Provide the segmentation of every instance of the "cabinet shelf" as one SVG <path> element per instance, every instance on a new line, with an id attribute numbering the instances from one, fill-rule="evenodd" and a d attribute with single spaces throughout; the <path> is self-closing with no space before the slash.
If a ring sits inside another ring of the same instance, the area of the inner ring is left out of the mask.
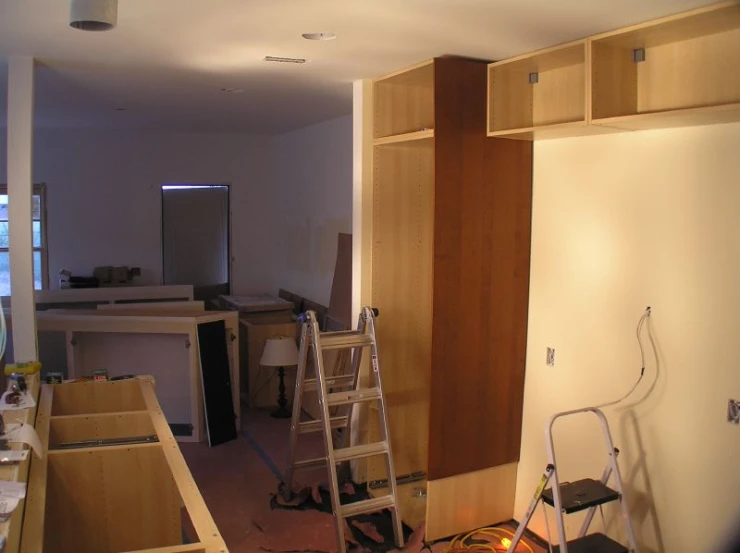
<path id="1" fill-rule="evenodd" d="M 534 126 L 526 128 L 520 128 L 491 132 L 487 133 L 489 137 L 496 137 L 526 140 L 560 138 L 579 136 L 586 134 L 587 130 L 585 121 L 578 122 L 558 123 L 548 125 Z"/>
<path id="2" fill-rule="evenodd" d="M 586 125 L 586 39 L 566 44 L 489 65 L 488 74 L 488 136 L 508 136 L 512 138 L 525 138 L 540 129 L 548 129 L 556 134 L 564 129 Z"/>
<path id="3" fill-rule="evenodd" d="M 717 124 L 740 121 L 740 102 L 723 105 L 650 112 L 597 119 L 592 120 L 593 126 L 603 126 L 611 129 L 630 130 L 641 130 L 712 124 Z"/>
<path id="4" fill-rule="evenodd" d="M 423 129 L 423 130 L 384 137 L 374 139 L 373 145 L 376 146 L 390 145 L 394 144 L 397 145 L 405 143 L 431 139 L 434 137 L 434 129 Z"/>

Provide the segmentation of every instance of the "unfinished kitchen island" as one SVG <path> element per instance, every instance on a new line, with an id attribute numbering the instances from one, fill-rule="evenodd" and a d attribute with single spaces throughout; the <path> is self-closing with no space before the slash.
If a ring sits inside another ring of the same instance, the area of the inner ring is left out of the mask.
<path id="1" fill-rule="evenodd" d="M 145 551 L 149 553 L 227 553 L 227 548 L 206 506 L 164 417 L 155 393 L 155 384 L 149 376 L 141 376 L 134 379 L 112 382 L 80 382 L 42 386 L 35 425 L 45 453 L 42 458 L 34 457 L 31 466 L 19 548 L 8 553 L 113 553 Z M 182 521 L 190 519 L 196 535 L 184 538 Z"/>
<path id="2" fill-rule="evenodd" d="M 139 308 L 108 310 L 52 310 L 37 313 L 37 325 L 39 333 L 63 333 L 65 342 L 67 378 L 77 378 L 96 370 L 105 369 L 109 377 L 146 374 L 151 375 L 156 382 L 157 397 L 166 418 L 179 441 L 205 441 L 206 434 L 201 373 L 204 359 L 199 341 L 199 331 L 203 325 L 222 324 L 229 367 L 230 383 L 236 428 L 240 428 L 238 321 L 236 312 L 172 309 L 156 306 L 147 311 Z M 213 370 L 206 365 L 205 371 Z"/>

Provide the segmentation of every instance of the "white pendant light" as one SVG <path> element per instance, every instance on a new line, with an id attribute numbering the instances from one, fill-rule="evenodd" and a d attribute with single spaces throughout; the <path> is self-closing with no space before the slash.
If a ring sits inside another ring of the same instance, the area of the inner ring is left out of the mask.
<path id="1" fill-rule="evenodd" d="M 115 27 L 117 22 L 118 0 L 71 0 L 70 19 L 70 26 L 76 29 L 87 31 L 102 31 L 109 30 Z"/>

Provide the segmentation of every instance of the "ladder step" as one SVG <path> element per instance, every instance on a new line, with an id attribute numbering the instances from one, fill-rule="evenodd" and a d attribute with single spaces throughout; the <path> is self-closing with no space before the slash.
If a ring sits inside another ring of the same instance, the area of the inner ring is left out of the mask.
<path id="1" fill-rule="evenodd" d="M 381 392 L 379 388 L 365 388 L 358 390 L 346 391 L 331 393 L 327 394 L 327 401 L 329 406 L 333 406 L 376 400 L 381 398 Z"/>
<path id="2" fill-rule="evenodd" d="M 628 553 L 628 549 L 601 533 L 596 533 L 567 542 L 568 548 L 568 553 Z M 552 551 L 559 553 L 560 547 L 555 545 Z"/>
<path id="3" fill-rule="evenodd" d="M 564 483 L 559 486 L 563 511 L 567 514 L 573 513 L 620 499 L 620 494 L 597 480 L 591 479 L 584 479 L 573 482 Z M 543 492 L 542 497 L 543 501 L 549 505 L 554 507 L 554 501 L 552 488 L 548 488 Z"/>
<path id="4" fill-rule="evenodd" d="M 374 343 L 371 335 L 355 331 L 342 331 L 338 332 L 334 332 L 320 333 L 318 341 L 322 350 L 339 349 L 371 346 Z"/>
<path id="5" fill-rule="evenodd" d="M 342 517 L 347 517 L 375 512 L 383 509 L 396 507 L 392 494 L 369 499 L 347 504 L 339 506 L 339 515 Z"/>
<path id="6" fill-rule="evenodd" d="M 323 430 L 323 423 L 320 419 L 318 420 L 301 422 L 298 426 L 298 433 L 303 434 L 321 431 Z M 348 416 L 340 416 L 330 418 L 331 428 L 342 428 L 346 427 L 348 420 Z"/>
<path id="7" fill-rule="evenodd" d="M 293 468 L 296 470 L 303 469 L 308 469 L 326 466 L 326 460 L 325 456 L 320 458 L 310 459 L 298 461 L 294 462 Z"/>
<path id="8" fill-rule="evenodd" d="M 349 386 L 354 384 L 354 377 L 351 375 L 341 375 L 339 376 L 329 376 L 325 377 L 328 389 L 332 387 Z M 317 390 L 317 379 L 314 378 L 310 379 L 305 379 L 303 390 L 304 392 Z"/>
<path id="9" fill-rule="evenodd" d="M 388 447 L 386 442 L 377 442 L 375 443 L 366 444 L 338 449 L 333 451 L 335 462 L 337 463 L 387 453 Z"/>

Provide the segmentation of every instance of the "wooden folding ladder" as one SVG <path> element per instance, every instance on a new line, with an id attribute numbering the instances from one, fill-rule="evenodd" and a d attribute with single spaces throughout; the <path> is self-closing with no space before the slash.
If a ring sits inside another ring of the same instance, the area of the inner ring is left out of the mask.
<path id="1" fill-rule="evenodd" d="M 303 323 L 293 406 L 288 460 L 283 485 L 283 496 L 291 498 L 294 471 L 328 465 L 329 487 L 335 524 L 338 553 L 345 553 L 344 518 L 389 509 L 392 515 L 395 541 L 398 548 L 403 547 L 403 534 L 397 499 L 397 489 L 375 333 L 375 319 L 379 313 L 376 308 L 364 307 L 359 317 L 357 331 L 320 332 L 315 312 L 308 311 L 300 317 Z M 341 505 L 336 464 L 376 455 L 384 455 L 390 494 L 383 496 Z M 377 400 L 381 437 L 380 442 L 344 447 L 349 428 L 354 404 Z M 311 432 L 322 432 L 325 446 L 325 457 L 296 461 L 297 435 Z M 340 349 L 352 350 L 351 374 L 327 377 L 324 370 L 323 351 Z M 301 422 L 303 393 L 317 391 L 321 419 Z M 373 384 L 371 388 L 358 388 L 362 352 L 366 347 L 370 349 Z M 306 370 L 311 349 L 316 378 L 306 379 Z M 338 437 L 333 440 L 332 429 L 339 430 Z M 330 413 L 330 408 L 339 407 L 334 417 Z"/>

